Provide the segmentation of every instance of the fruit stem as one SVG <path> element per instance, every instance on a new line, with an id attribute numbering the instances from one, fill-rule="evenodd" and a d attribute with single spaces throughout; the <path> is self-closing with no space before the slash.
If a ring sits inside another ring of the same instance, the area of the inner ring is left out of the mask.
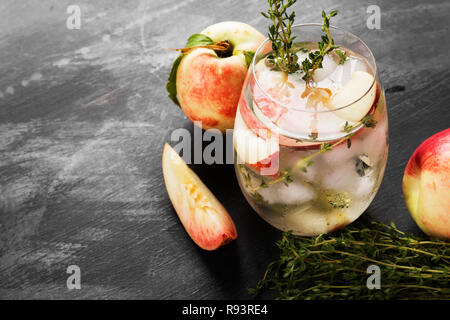
<path id="1" fill-rule="evenodd" d="M 227 40 L 223 41 L 221 41 L 211 45 L 204 45 L 196 46 L 181 48 L 170 49 L 168 50 L 173 50 L 181 52 L 183 54 L 185 54 L 196 48 L 203 48 L 210 49 L 214 50 L 219 57 L 223 58 L 227 57 L 232 56 L 233 50 L 233 45 Z"/>

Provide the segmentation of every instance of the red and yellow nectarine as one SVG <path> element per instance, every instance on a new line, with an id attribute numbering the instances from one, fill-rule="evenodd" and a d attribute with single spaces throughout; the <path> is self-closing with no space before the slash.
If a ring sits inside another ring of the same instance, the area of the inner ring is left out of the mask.
<path id="1" fill-rule="evenodd" d="M 450 128 L 432 136 L 423 142 L 415 151 L 409 160 L 404 173 L 403 182 L 403 191 L 407 206 L 413 218 L 421 229 L 428 235 L 445 239 L 450 239 Z"/>
<path id="2" fill-rule="evenodd" d="M 265 38 L 262 34 L 252 27 L 244 23 L 227 21 L 215 24 L 200 32 L 210 38 L 215 42 L 228 41 L 231 45 L 233 50 L 231 56 L 219 57 L 215 51 L 207 48 L 195 48 L 185 55 L 179 64 L 176 77 L 176 88 L 178 101 L 185 115 L 192 121 L 201 121 L 203 129 L 215 128 L 223 131 L 233 128 L 236 110 L 244 81 L 248 68 L 246 61 L 245 52 L 249 51 L 254 53 Z"/>

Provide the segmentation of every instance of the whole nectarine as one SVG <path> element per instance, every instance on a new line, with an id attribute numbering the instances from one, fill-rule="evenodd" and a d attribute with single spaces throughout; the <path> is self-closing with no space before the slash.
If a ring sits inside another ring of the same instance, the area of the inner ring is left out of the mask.
<path id="1" fill-rule="evenodd" d="M 176 76 L 176 93 L 178 101 L 185 115 L 192 121 L 201 121 L 203 129 L 215 128 L 223 131 L 233 128 L 237 105 L 248 68 L 248 53 L 254 53 L 265 38 L 262 34 L 252 27 L 244 23 L 227 21 L 215 24 L 203 30 L 201 34 L 206 35 L 215 43 L 226 41 L 231 44 L 231 51 L 226 56 L 220 56 L 213 50 L 209 48 L 196 48 L 186 53 L 179 64 Z"/>
<path id="2" fill-rule="evenodd" d="M 404 173 L 403 182 L 403 191 L 407 206 L 413 218 L 421 229 L 427 234 L 439 238 L 450 239 L 450 128 L 432 136 L 423 142 L 415 151 L 409 160 Z"/>

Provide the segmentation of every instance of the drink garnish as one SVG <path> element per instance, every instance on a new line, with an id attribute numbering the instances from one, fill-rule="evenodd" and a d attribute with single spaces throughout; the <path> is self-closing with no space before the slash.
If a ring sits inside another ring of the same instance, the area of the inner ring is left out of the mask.
<path id="1" fill-rule="evenodd" d="M 267 13 L 261 12 L 264 17 L 271 20 L 272 24 L 269 27 L 268 37 L 272 44 L 272 53 L 267 58 L 267 64 L 274 70 L 278 70 L 289 74 L 297 72 L 300 68 L 298 61 L 298 57 L 292 49 L 293 41 L 296 37 L 291 35 L 291 30 L 295 17 L 295 12 L 288 14 L 287 9 L 291 7 L 297 0 L 288 0 L 286 4 L 284 0 L 268 0 L 269 8 Z"/>
<path id="2" fill-rule="evenodd" d="M 299 64 L 296 53 L 301 51 L 303 52 L 308 51 L 304 48 L 293 48 L 293 42 L 296 37 L 292 35 L 292 28 L 295 18 L 295 12 L 287 14 L 287 9 L 291 7 L 297 0 L 288 0 L 285 4 L 285 0 L 268 0 L 269 8 L 267 12 L 260 12 L 265 17 L 273 23 L 269 26 L 268 37 L 272 44 L 272 52 L 267 56 L 266 63 L 273 70 L 281 71 L 290 74 L 300 71 L 304 72 L 303 78 L 307 83 L 311 81 L 315 70 L 322 67 L 322 62 L 326 54 L 327 54 L 340 47 L 335 45 L 329 29 L 330 25 L 330 19 L 338 14 L 338 10 L 334 10 L 327 14 L 322 10 L 322 18 L 323 20 L 322 29 L 325 33 L 318 44 L 318 50 L 310 52 L 307 58 Z M 340 58 L 340 64 L 343 64 L 347 58 L 344 51 L 336 52 Z"/>
<path id="3" fill-rule="evenodd" d="M 321 40 L 318 44 L 319 50 L 314 51 L 309 53 L 307 58 L 302 62 L 302 70 L 304 74 L 303 78 L 308 84 L 311 80 L 315 70 L 323 67 L 322 64 L 324 57 L 335 49 L 339 48 L 339 46 L 334 45 L 334 41 L 332 37 L 329 29 L 330 23 L 330 19 L 338 14 L 338 10 L 334 10 L 327 14 L 322 10 L 322 20 L 323 18 L 322 30 L 326 33 L 322 35 Z"/>

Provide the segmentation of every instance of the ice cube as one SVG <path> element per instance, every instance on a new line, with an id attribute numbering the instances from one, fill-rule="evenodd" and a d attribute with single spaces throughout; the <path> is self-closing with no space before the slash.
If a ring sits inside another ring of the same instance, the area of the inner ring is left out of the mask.
<path id="1" fill-rule="evenodd" d="M 375 180 L 373 176 L 366 176 L 361 178 L 360 178 L 356 188 L 355 189 L 354 193 L 355 197 L 362 198 L 368 198 L 371 194 L 372 193 L 375 186 Z"/>
<path id="2" fill-rule="evenodd" d="M 314 82 L 318 83 L 318 86 L 321 87 L 321 84 L 319 83 L 329 77 L 335 71 L 338 66 L 338 61 L 339 61 L 333 53 L 333 55 L 327 54 L 324 58 L 322 62 L 322 68 L 317 69 L 314 71 L 313 78 Z"/>
<path id="3" fill-rule="evenodd" d="M 387 134 L 387 121 L 379 121 L 375 128 L 371 128 L 363 137 L 361 142 L 363 149 L 362 151 L 368 155 L 372 160 L 372 161 L 376 163 L 378 159 L 384 155 L 386 147 L 387 139 L 386 132 Z"/>
<path id="4" fill-rule="evenodd" d="M 265 201 L 266 201 L 270 204 L 279 203 L 287 204 L 288 205 L 301 204 L 314 199 L 316 195 L 313 189 L 305 183 L 295 180 L 287 184 L 280 182 L 272 185 L 267 188 L 263 188 L 258 191 Z"/>
<path id="5" fill-rule="evenodd" d="M 333 166 L 324 167 L 322 178 L 321 184 L 324 189 L 346 191 L 352 193 L 356 184 L 361 177 L 357 173 L 355 169 L 355 163 L 349 159 L 349 160 L 337 163 Z"/>
<path id="6" fill-rule="evenodd" d="M 333 73 L 328 78 L 333 82 L 334 82 L 337 88 L 341 87 L 351 80 L 352 74 L 356 71 L 364 71 L 370 73 L 366 64 L 361 60 L 357 58 L 353 57 L 349 57 L 344 64 L 339 65 L 335 68 Z"/>
<path id="7" fill-rule="evenodd" d="M 361 176 L 357 161 L 358 157 L 353 157 L 347 161 L 339 164 L 333 167 L 329 167 L 324 172 L 321 182 L 322 189 L 331 190 L 337 190 L 349 193 L 351 197 L 368 197 L 374 189 L 375 181 L 372 170 L 364 170 L 364 176 Z M 362 155 L 363 157 L 367 157 L 366 155 Z"/>
<path id="8" fill-rule="evenodd" d="M 303 158 L 317 151 L 317 150 L 306 151 L 304 150 L 296 150 L 292 148 L 287 149 L 283 149 L 282 157 L 281 162 L 282 164 L 281 171 L 285 169 L 291 169 L 291 174 L 294 179 L 300 179 L 304 181 L 311 182 L 315 180 L 316 175 L 318 171 L 318 166 L 314 162 L 309 166 L 307 167 L 307 171 L 305 172 L 295 167 L 298 162 Z"/>
<path id="9" fill-rule="evenodd" d="M 325 166 L 330 167 L 333 169 L 339 166 L 343 163 L 349 162 L 351 158 L 355 156 L 357 150 L 356 150 L 358 146 L 352 142 L 351 148 L 349 149 L 346 142 L 344 142 L 339 145 L 334 147 L 331 151 L 324 152 L 321 156 L 322 160 L 325 162 Z"/>

